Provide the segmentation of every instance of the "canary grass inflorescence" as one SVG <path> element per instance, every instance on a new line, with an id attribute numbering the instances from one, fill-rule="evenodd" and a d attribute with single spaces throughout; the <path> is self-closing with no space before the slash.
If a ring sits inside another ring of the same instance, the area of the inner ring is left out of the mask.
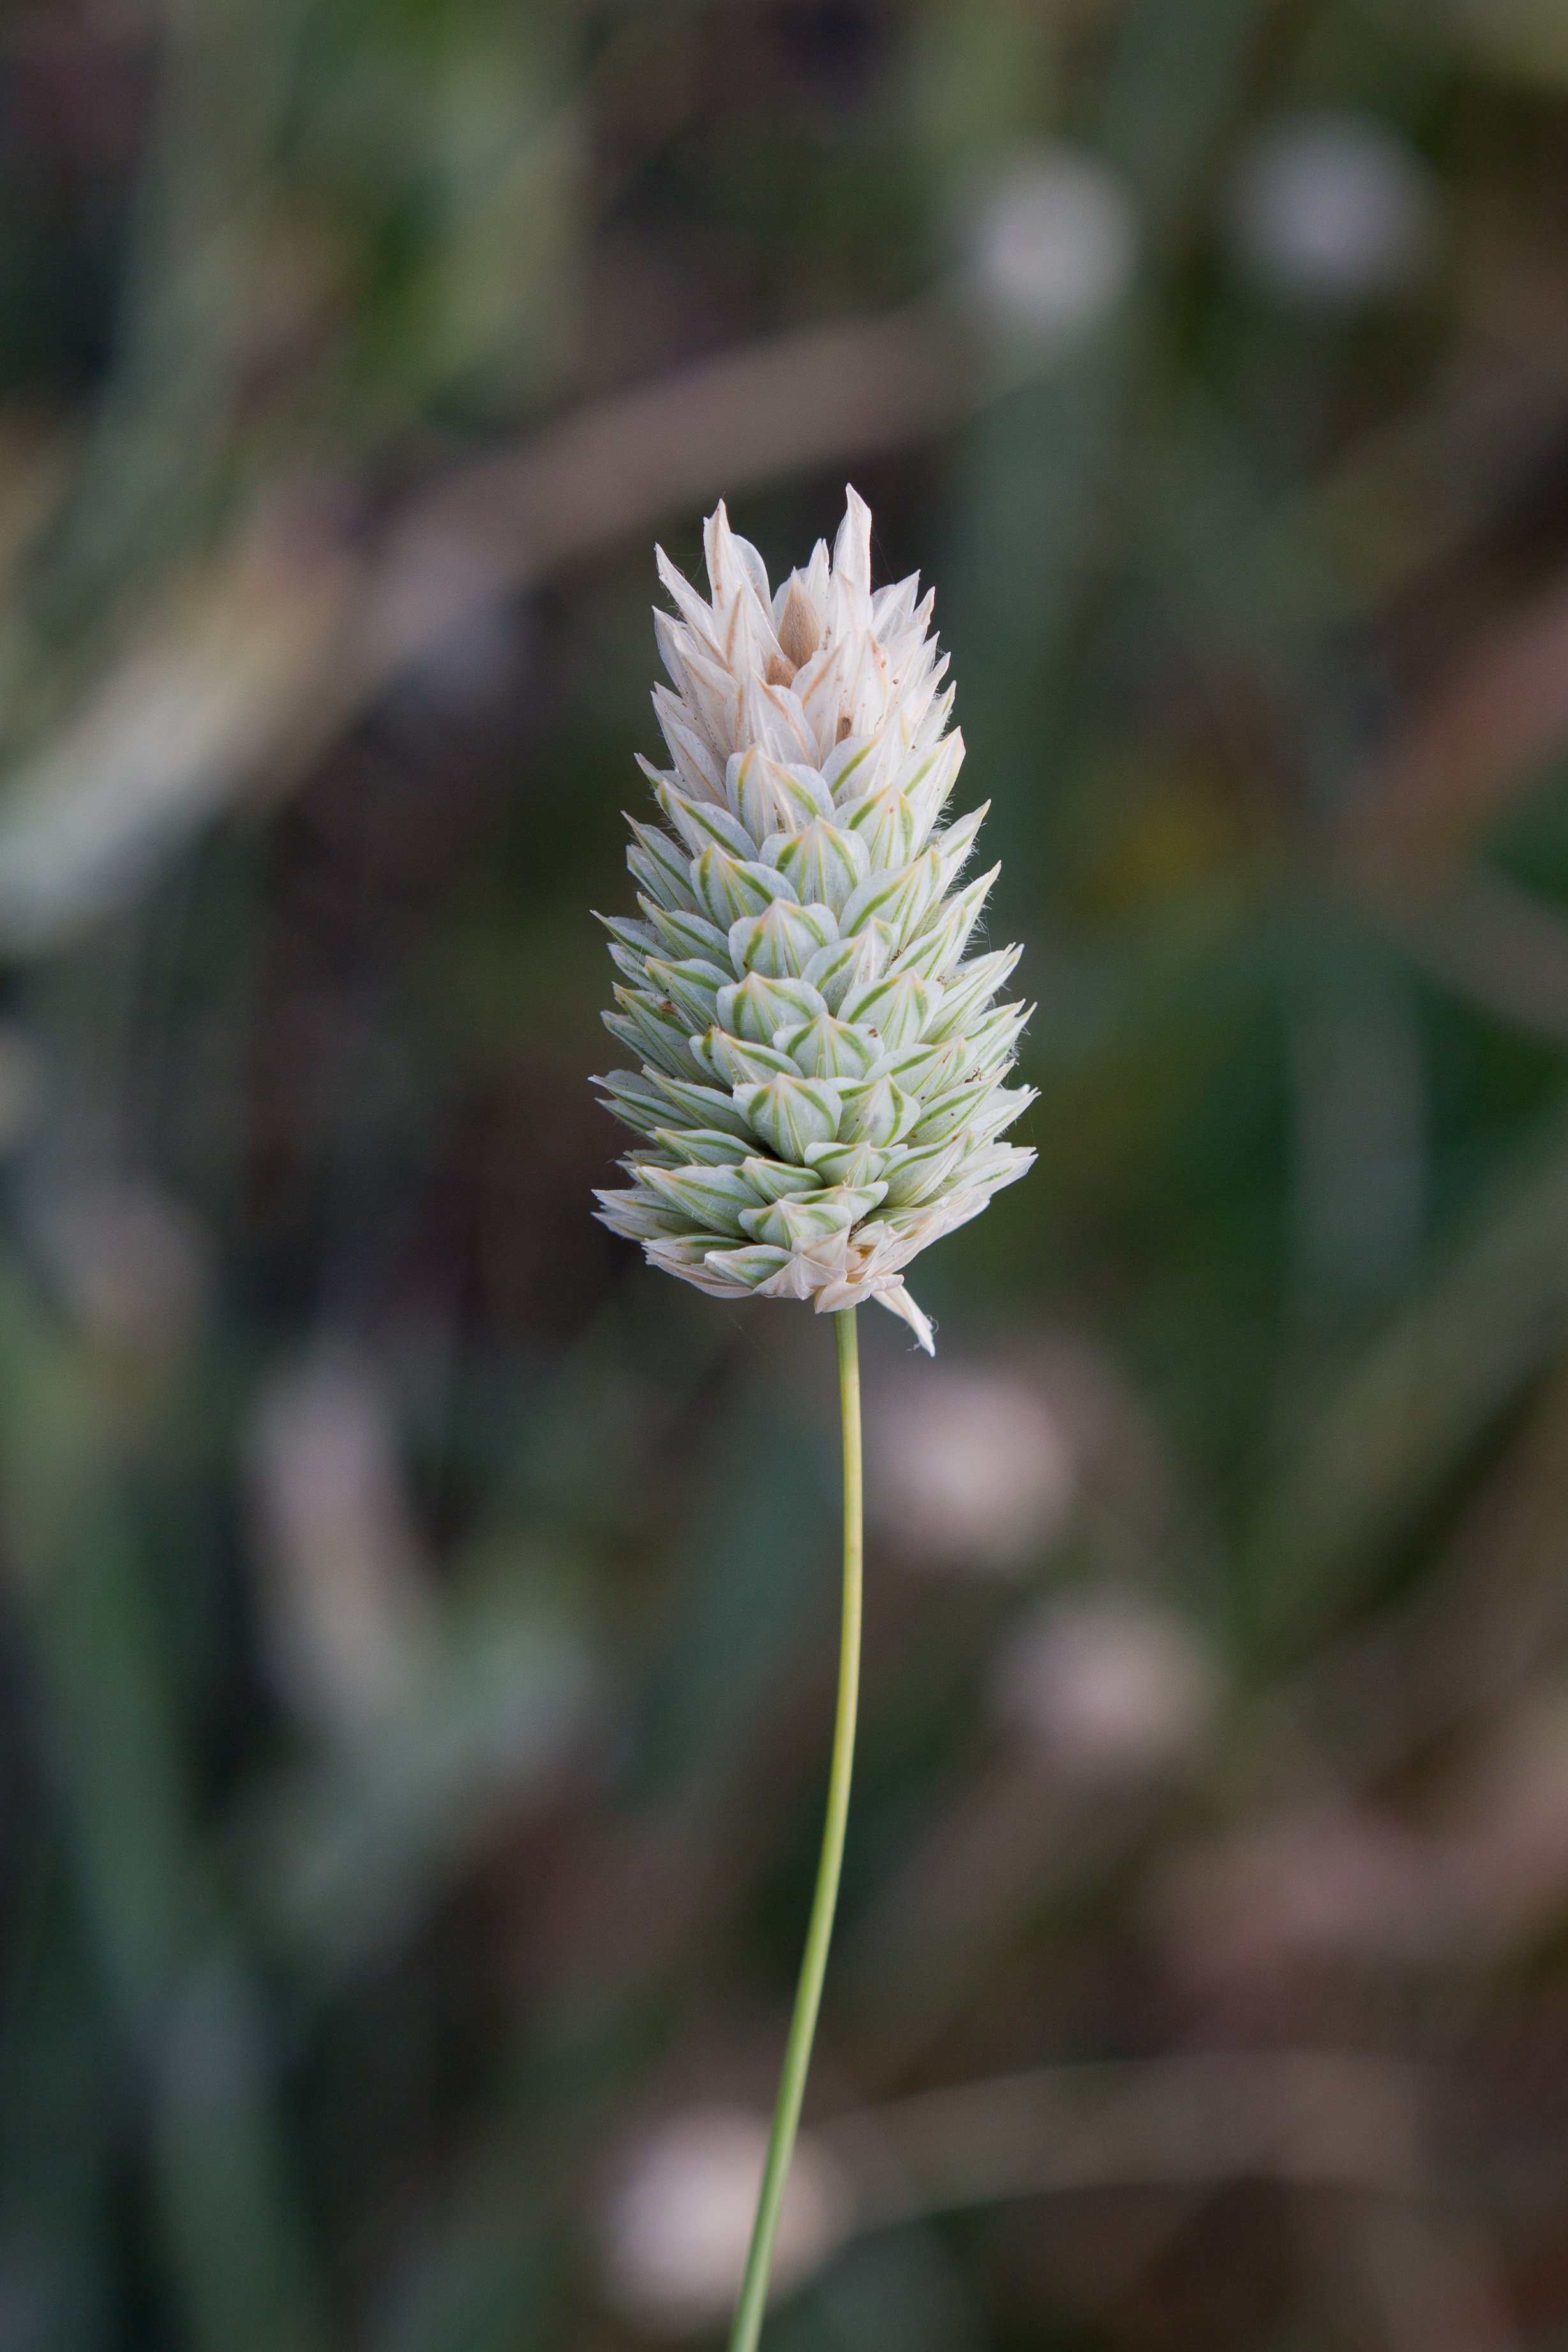
<path id="1" fill-rule="evenodd" d="M 605 1023 L 642 1064 L 598 1080 L 617 1113 L 645 1139 L 624 1161 L 632 1187 L 599 1192 L 602 1222 L 642 1243 L 650 1260 L 717 1297 L 808 1298 L 835 1318 L 843 1437 L 843 1576 L 839 1689 L 822 1851 L 730 2352 L 756 2352 L 824 1976 L 842 1858 L 855 1734 L 862 1581 L 862 1521 L 856 1307 L 871 1297 L 901 1315 L 932 1352 L 931 1325 L 904 1287 L 903 1268 L 926 1244 L 974 1215 L 1034 1157 L 998 1139 L 1033 1095 L 1005 1084 L 1028 1008 L 995 1003 L 1019 950 L 964 956 L 997 870 L 959 887 L 985 809 L 941 827 L 964 751 L 916 578 L 872 592 L 869 510 L 852 488 L 831 559 L 823 544 L 774 593 L 757 550 L 731 532 L 722 504 L 706 524 L 707 604 L 658 551 L 659 572 L 683 616 L 655 615 L 662 653 L 674 687 L 653 692 L 673 768 L 647 770 L 669 830 L 631 824 L 642 921 L 603 917 L 625 982 Z"/>
<path id="2" fill-rule="evenodd" d="M 711 602 L 703 601 L 659 550 L 659 572 L 682 617 L 655 614 L 661 653 L 674 687 L 653 690 L 672 768 L 643 762 L 669 829 L 631 823 L 642 920 L 603 917 L 623 979 L 605 1024 L 642 1064 L 599 1079 L 618 1116 L 647 1140 L 624 1160 L 632 1187 L 599 1192 L 602 1222 L 642 1243 L 649 1260 L 718 1297 L 810 1298 L 825 1313 L 874 1299 L 904 1317 L 931 1352 L 931 1325 L 905 1291 L 902 1271 L 921 1249 L 974 1216 L 1034 1155 L 998 1139 L 1034 1096 L 1004 1084 L 1029 1008 L 994 1002 L 1018 959 L 1016 947 L 964 959 L 996 871 L 958 887 L 986 808 L 941 827 L 964 751 L 934 638 L 916 576 L 872 591 L 869 509 L 852 488 L 831 559 L 824 544 L 774 593 L 757 549 L 730 530 L 722 503 L 705 529 Z"/>

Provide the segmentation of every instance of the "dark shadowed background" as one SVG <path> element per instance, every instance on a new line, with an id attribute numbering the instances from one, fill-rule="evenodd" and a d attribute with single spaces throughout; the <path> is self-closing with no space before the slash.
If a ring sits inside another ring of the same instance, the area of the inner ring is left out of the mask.
<path id="1" fill-rule="evenodd" d="M 621 810 L 644 808 L 655 535 L 688 571 L 719 496 L 778 574 L 834 525 L 850 477 L 874 508 L 877 575 L 932 581 L 998 886 L 990 937 L 1024 940 L 1035 1173 L 915 1269 L 941 1336 L 934 1366 L 889 1317 L 863 1316 L 873 1521 L 862 1745 L 841 1922 L 783 2254 L 775 2352 L 1561 2352 L 1568 2315 L 1568 13 L 1543 0 L 53 0 L 0 20 L 0 2352 L 617 2352 L 720 2334 L 809 1898 L 832 1703 L 836 1484 L 831 1333 L 801 1307 L 726 1308 L 651 1272 L 588 1216 L 622 1142 L 591 1095 L 612 972 L 591 909 L 630 911 Z"/>

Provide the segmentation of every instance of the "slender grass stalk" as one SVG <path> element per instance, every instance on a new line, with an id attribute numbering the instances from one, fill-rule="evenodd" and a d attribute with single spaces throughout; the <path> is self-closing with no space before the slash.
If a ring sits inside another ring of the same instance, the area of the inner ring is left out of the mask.
<path id="1" fill-rule="evenodd" d="M 1027 1171 L 1034 1153 L 998 1139 L 1034 1097 L 1007 1084 L 1029 1007 L 998 1000 L 1020 950 L 966 954 L 998 870 L 961 882 L 986 808 L 944 824 L 964 751 L 918 576 L 873 591 L 870 509 L 851 486 L 837 538 L 773 588 L 759 551 L 732 531 L 722 503 L 704 528 L 710 595 L 706 601 L 659 551 L 660 576 L 678 611 L 654 620 L 670 685 L 653 696 L 672 765 L 661 772 L 643 761 L 664 825 L 632 824 L 640 919 L 603 917 L 621 980 L 605 1026 L 639 1064 L 598 1078 L 612 1109 L 643 1139 L 622 1163 L 632 1182 L 598 1192 L 601 1222 L 643 1246 L 649 1262 L 718 1298 L 808 1301 L 837 1320 L 844 1442 L 844 1590 L 841 1678 L 827 1818 L 813 1906 L 731 2352 L 756 2352 L 810 2053 L 838 1891 L 857 1706 L 862 1567 L 860 1424 L 854 1310 L 867 1299 L 899 1316 L 934 1354 L 934 1328 L 904 1283 L 911 1261 Z"/>
<path id="2" fill-rule="evenodd" d="M 858 1700 L 863 1562 L 861 1411 L 855 1307 L 834 1313 L 841 1414 L 843 1473 L 843 1557 L 840 1673 L 827 1809 L 817 1880 L 747 2266 L 729 2342 L 729 2352 L 756 2352 L 765 2313 L 774 2246 L 796 2137 L 821 2000 L 838 1893 L 851 1788 Z"/>

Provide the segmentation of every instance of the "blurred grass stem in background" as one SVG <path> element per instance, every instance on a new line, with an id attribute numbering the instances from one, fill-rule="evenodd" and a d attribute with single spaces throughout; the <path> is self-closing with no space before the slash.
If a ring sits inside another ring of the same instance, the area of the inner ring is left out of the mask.
<path id="1" fill-rule="evenodd" d="M 841 1415 L 843 1469 L 843 1558 L 840 1672 L 826 1817 L 815 1892 L 775 2109 L 755 2224 L 730 2339 L 730 2352 L 755 2352 L 761 2333 L 774 2247 L 799 2122 L 821 1999 L 838 1893 L 849 1804 L 858 1702 L 863 1582 L 863 1507 L 860 1384 L 855 1307 L 834 1314 Z"/>

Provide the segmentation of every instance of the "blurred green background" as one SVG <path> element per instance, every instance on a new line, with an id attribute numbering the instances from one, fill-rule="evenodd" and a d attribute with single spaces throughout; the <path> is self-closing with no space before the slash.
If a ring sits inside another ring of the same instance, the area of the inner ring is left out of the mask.
<path id="1" fill-rule="evenodd" d="M 862 1744 L 842 1910 L 769 2343 L 779 2352 L 1548 2352 L 1568 2334 L 1568 14 L 1551 0 L 22 0 L 0 19 L 0 2338 L 2 2352 L 617 2352 L 720 2334 L 810 1889 L 832 1700 L 836 1484 L 831 1335 L 802 1309 L 728 1310 L 653 1274 L 588 1217 L 622 1142 L 591 1097 L 611 971 L 590 908 L 629 909 L 621 808 L 643 808 L 655 534 L 689 572 L 719 496 L 778 575 L 835 523 L 848 476 L 873 505 L 878 576 L 931 580 L 970 751 L 957 804 L 992 798 L 993 939 L 1024 940 L 1035 1173 L 917 1269 L 938 1360 L 864 1317 L 873 1532 Z"/>

